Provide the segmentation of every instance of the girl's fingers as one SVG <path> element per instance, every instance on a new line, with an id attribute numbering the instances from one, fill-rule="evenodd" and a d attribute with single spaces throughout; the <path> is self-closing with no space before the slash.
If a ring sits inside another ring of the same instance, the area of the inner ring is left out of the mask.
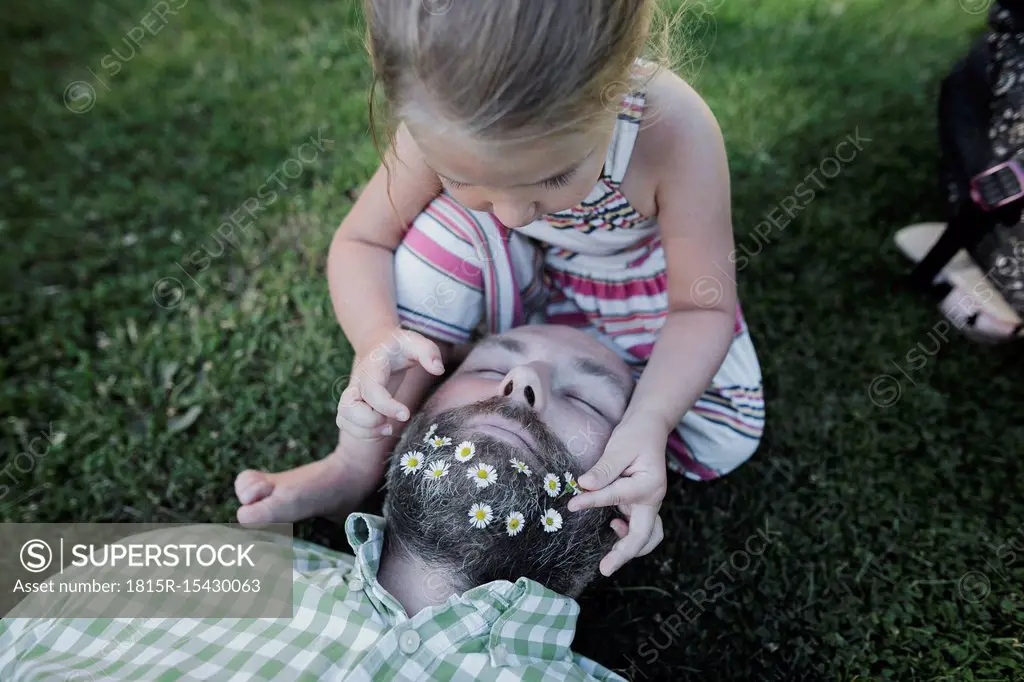
<path id="1" fill-rule="evenodd" d="M 629 527 L 627 535 L 616 543 L 608 554 L 602 559 L 599 569 L 604 576 L 610 576 L 627 562 L 637 556 L 647 545 L 655 528 L 658 515 L 656 508 L 643 505 L 638 505 L 633 508 L 629 521 Z"/>
<path id="2" fill-rule="evenodd" d="M 589 470 L 578 478 L 579 485 L 588 490 L 594 490 L 603 489 L 615 480 L 633 461 L 637 457 L 635 452 L 615 445 L 615 439 L 613 438 L 608 442 L 612 445 L 606 448 L 598 462 Z"/>
<path id="3" fill-rule="evenodd" d="M 339 407 L 336 422 L 340 425 L 341 421 L 346 421 L 362 427 L 373 428 L 382 426 L 387 422 L 385 416 L 372 409 L 367 403 L 360 401 Z"/>
<path id="4" fill-rule="evenodd" d="M 364 357 L 357 356 L 353 361 L 353 382 L 358 383 L 360 390 L 376 385 L 383 386 L 387 384 L 392 372 L 391 354 L 385 348 L 379 347 Z"/>
<path id="5" fill-rule="evenodd" d="M 656 521 L 656 525 L 649 541 L 637 555 L 637 557 L 644 556 L 650 553 L 664 538 L 663 524 L 659 513 Z M 620 539 L 627 536 L 629 529 L 629 523 L 623 519 L 618 518 L 611 520 L 610 524 L 613 530 Z"/>
<path id="6" fill-rule="evenodd" d="M 387 424 L 381 427 L 366 427 L 343 420 L 338 420 L 338 428 L 347 435 L 360 440 L 374 441 L 391 435 L 391 426 Z"/>
<path id="7" fill-rule="evenodd" d="M 359 381 L 359 389 L 365 403 L 378 412 L 386 416 L 404 422 L 410 417 L 408 409 L 401 403 L 393 398 L 382 383 L 376 381 L 374 377 L 369 377 L 365 379 L 361 377 Z"/>
<path id="8" fill-rule="evenodd" d="M 570 512 L 591 508 L 616 506 L 633 504 L 645 496 L 647 486 L 642 481 L 635 478 L 627 477 L 616 480 L 606 487 L 599 490 L 584 492 L 570 499 L 567 506 Z"/>
<path id="9" fill-rule="evenodd" d="M 343 391 L 339 398 L 338 411 L 339 413 L 346 408 L 362 401 L 358 383 L 355 379 L 352 379 L 348 385 Z"/>
<path id="10" fill-rule="evenodd" d="M 435 343 L 427 338 L 415 332 L 407 332 L 404 341 L 404 349 L 408 356 L 416 359 L 423 367 L 428 372 L 435 375 L 440 375 L 444 373 L 444 367 L 439 349 Z"/>
<path id="11" fill-rule="evenodd" d="M 622 519 L 617 518 L 612 520 L 610 524 L 613 530 L 620 539 L 627 535 L 629 527 L 627 522 Z"/>
<path id="12" fill-rule="evenodd" d="M 656 518 L 654 529 L 648 542 L 640 551 L 636 556 L 638 557 L 647 555 L 657 547 L 664 538 L 664 533 L 662 520 L 659 513 Z"/>

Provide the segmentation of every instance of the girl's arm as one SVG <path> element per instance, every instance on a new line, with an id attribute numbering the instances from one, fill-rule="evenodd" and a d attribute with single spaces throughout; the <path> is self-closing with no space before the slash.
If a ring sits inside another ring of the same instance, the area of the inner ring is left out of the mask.
<path id="1" fill-rule="evenodd" d="M 658 218 L 667 265 L 669 315 L 662 329 L 625 415 L 654 415 L 671 431 L 706 389 L 724 360 L 733 338 L 737 303 L 729 173 L 724 142 L 716 120 L 700 96 L 675 76 L 659 80 L 651 92 L 665 116 L 651 125 L 649 142 L 659 151 L 656 165 Z"/>
<path id="2" fill-rule="evenodd" d="M 327 260 L 327 273 L 331 299 L 337 319 L 357 355 L 368 353 L 382 338 L 400 325 L 395 301 L 393 260 L 408 225 L 441 190 L 440 180 L 426 165 L 407 130 L 401 125 L 396 135 L 395 144 L 334 235 Z"/>

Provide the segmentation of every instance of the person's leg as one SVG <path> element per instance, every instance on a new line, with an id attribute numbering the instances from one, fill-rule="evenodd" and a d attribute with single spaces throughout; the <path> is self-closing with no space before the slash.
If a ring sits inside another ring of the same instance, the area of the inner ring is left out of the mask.
<path id="1" fill-rule="evenodd" d="M 498 309 L 507 310 L 520 295 L 531 301 L 536 295 L 536 258 L 531 245 L 514 234 L 507 241 L 494 238 L 503 228 L 489 215 L 467 211 L 445 194 L 436 198 L 414 221 L 394 257 L 396 302 L 402 326 L 421 333 L 438 343 L 448 372 L 461 360 L 475 334 Z M 288 522 L 321 514 L 343 519 L 381 482 L 387 459 L 406 424 L 391 420 L 393 436 L 376 441 L 361 441 L 342 433 L 334 451 L 324 459 L 276 475 L 248 469 L 235 480 L 236 494 L 243 506 L 237 511 L 240 523 Z M 414 414 L 437 378 L 416 365 L 387 387 Z M 516 289 L 498 288 L 498 282 L 510 282 Z M 502 244 L 497 254 L 489 245 Z"/>

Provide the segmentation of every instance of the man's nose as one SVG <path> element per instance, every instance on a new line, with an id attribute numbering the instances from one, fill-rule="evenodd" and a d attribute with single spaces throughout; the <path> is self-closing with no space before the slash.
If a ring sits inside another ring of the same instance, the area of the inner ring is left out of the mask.
<path id="1" fill-rule="evenodd" d="M 529 365 L 522 365 L 514 368 L 508 373 L 499 387 L 500 394 L 514 401 L 525 405 L 538 412 L 544 411 L 548 392 L 540 371 Z"/>

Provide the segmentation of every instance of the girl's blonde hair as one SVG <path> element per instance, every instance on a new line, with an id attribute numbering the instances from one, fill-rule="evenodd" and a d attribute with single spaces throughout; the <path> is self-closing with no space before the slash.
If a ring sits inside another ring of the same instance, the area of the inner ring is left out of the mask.
<path id="1" fill-rule="evenodd" d="M 645 45 L 663 49 L 668 44 L 663 31 L 661 40 L 651 40 L 652 20 L 657 12 L 657 0 L 365 0 L 368 49 L 374 69 L 374 85 L 370 94 L 371 126 L 376 141 L 374 92 L 380 86 L 391 120 L 427 119 L 433 126 L 447 126 L 481 142 L 503 142 L 585 131 L 604 115 L 615 113 L 620 99 L 644 77 L 633 67 L 640 56 L 660 62 L 657 54 L 645 53 Z"/>

